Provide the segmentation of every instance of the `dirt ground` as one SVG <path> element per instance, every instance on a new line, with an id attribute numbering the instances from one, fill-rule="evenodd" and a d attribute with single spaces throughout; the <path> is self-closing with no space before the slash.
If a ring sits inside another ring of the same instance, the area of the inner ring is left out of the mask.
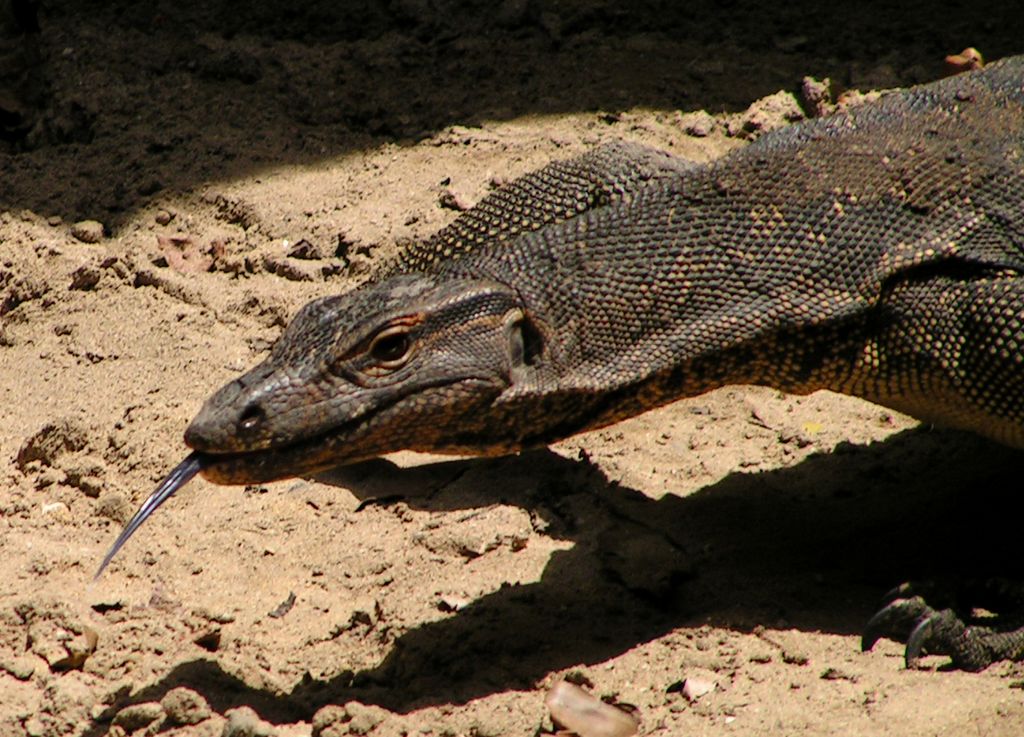
<path id="1" fill-rule="evenodd" d="M 797 398 L 764 388 L 730 387 L 519 458 L 444 461 L 405 454 L 318 477 L 243 489 L 194 482 L 161 509 L 94 583 L 98 562 L 136 506 L 186 451 L 181 432 L 210 392 L 260 360 L 291 314 L 310 298 L 347 289 L 405 239 L 425 237 L 504 180 L 615 137 L 641 141 L 704 162 L 787 117 L 784 97 L 747 110 L 758 98 L 798 88 L 804 75 L 831 79 L 836 91 L 912 84 L 941 76 L 944 56 L 970 45 L 994 58 L 1023 50 L 1024 25 L 1018 3 L 759 4 L 751 3 L 626 4 L 607 0 L 395 0 L 389 3 L 207 2 L 186 11 L 169 2 L 43 3 L 29 83 L 0 99 L 15 115 L 0 147 L 0 732 L 17 735 L 532 735 L 554 731 L 543 696 L 566 675 L 595 694 L 635 708 L 644 735 L 1019 735 L 1024 733 L 1024 666 L 1002 663 L 975 675 L 950 670 L 939 656 L 908 672 L 896 642 L 862 655 L 858 634 L 888 588 L 902 581 L 1021 575 L 1020 453 L 966 435 L 933 429 L 878 407 L 826 393 Z M 715 687 L 692 701 L 680 692 L 685 679 Z"/>

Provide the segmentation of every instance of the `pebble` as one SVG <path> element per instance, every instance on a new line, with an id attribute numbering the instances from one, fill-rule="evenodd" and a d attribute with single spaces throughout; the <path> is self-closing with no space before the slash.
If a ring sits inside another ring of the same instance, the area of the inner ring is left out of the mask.
<path id="1" fill-rule="evenodd" d="M 227 719 L 222 732 L 222 737 L 273 737 L 276 733 L 272 725 L 261 719 L 251 707 L 243 706 L 228 710 L 225 714 Z M 314 736 L 316 734 L 314 726 Z"/>
<path id="2" fill-rule="evenodd" d="M 6 672 L 18 680 L 25 681 L 30 680 L 35 671 L 35 663 L 32 658 L 24 657 L 14 657 L 14 658 L 0 662 L 0 669 Z"/>
<path id="3" fill-rule="evenodd" d="M 27 635 L 30 652 L 44 660 L 52 672 L 62 672 L 81 668 L 85 661 L 95 650 L 98 640 L 98 634 L 91 628 L 67 621 L 63 616 L 52 618 L 41 618 L 29 625 Z"/>
<path id="4" fill-rule="evenodd" d="M 130 733 L 148 726 L 152 723 L 163 718 L 164 712 L 159 702 L 144 702 L 124 707 L 114 716 L 112 724 L 123 728 L 126 732 Z"/>
<path id="5" fill-rule="evenodd" d="M 314 714 L 312 722 L 312 737 L 342 737 L 346 735 L 367 735 L 386 719 L 388 712 L 380 707 L 367 705 L 354 701 L 350 701 L 343 706 L 329 705 L 322 708 Z"/>
<path id="6" fill-rule="evenodd" d="M 60 419 L 47 424 L 37 432 L 26 439 L 18 453 L 16 460 L 17 467 L 24 472 L 27 466 L 33 461 L 40 461 L 46 465 L 53 465 L 60 456 L 82 450 L 88 444 L 88 431 L 82 423 L 72 419 Z"/>
<path id="7" fill-rule="evenodd" d="M 455 594 L 443 594 L 438 597 L 437 605 L 438 609 L 443 612 L 457 612 L 468 606 L 473 601 L 468 597 Z"/>
<path id="8" fill-rule="evenodd" d="M 211 709 L 205 698 L 194 690 L 182 686 L 171 690 L 161 699 L 160 704 L 166 713 L 168 721 L 173 724 L 185 726 L 198 724 L 211 716 Z"/>
<path id="9" fill-rule="evenodd" d="M 71 235 L 78 240 L 85 243 L 98 243 L 103 239 L 104 233 L 104 227 L 102 223 L 94 220 L 84 220 L 74 223 L 71 227 Z"/>
<path id="10" fill-rule="evenodd" d="M 44 515 L 53 515 L 63 518 L 65 517 L 70 518 L 70 508 L 65 503 L 57 501 L 59 502 L 45 503 L 41 505 L 41 510 Z"/>
<path id="11" fill-rule="evenodd" d="M 685 678 L 681 691 L 683 696 L 692 703 L 696 701 L 703 696 L 715 690 L 716 686 L 715 682 L 697 677 Z"/>
<path id="12" fill-rule="evenodd" d="M 827 78 L 820 80 L 806 75 L 801 82 L 800 95 L 805 108 L 812 117 L 819 117 L 829 114 L 835 108 L 832 103 L 831 80 Z"/>
<path id="13" fill-rule="evenodd" d="M 366 735 L 385 720 L 387 712 L 383 709 L 375 706 L 366 705 L 353 701 L 345 704 L 345 710 L 350 718 L 348 725 L 348 733 L 354 735 Z"/>
<path id="14" fill-rule="evenodd" d="M 109 519 L 120 524 L 126 523 L 132 513 L 132 506 L 124 495 L 116 491 L 108 491 L 100 494 L 94 508 L 94 512 L 97 516 Z"/>
<path id="15" fill-rule="evenodd" d="M 329 248 L 327 244 L 322 242 L 315 243 L 305 238 L 301 238 L 286 248 L 286 255 L 289 257 L 304 260 L 322 260 L 334 256 L 333 249 Z"/>
<path id="16" fill-rule="evenodd" d="M 715 118 L 705 111 L 701 110 L 680 116 L 680 123 L 685 133 L 694 137 L 706 137 L 714 131 L 716 123 Z"/>
<path id="17" fill-rule="evenodd" d="M 312 721 L 312 737 L 338 737 L 347 733 L 347 728 L 343 727 L 349 716 L 344 707 L 336 705 L 329 705 L 321 708 L 314 714 Z"/>
<path id="18" fill-rule="evenodd" d="M 438 200 L 439 206 L 443 208 L 461 212 L 470 209 L 471 205 L 468 199 L 461 193 L 449 188 L 442 191 L 439 196 Z"/>
<path id="19" fill-rule="evenodd" d="M 980 69 L 984 64 L 984 60 L 982 55 L 975 47 L 968 47 L 958 54 L 948 55 L 945 59 L 948 71 L 953 74 Z"/>
<path id="20" fill-rule="evenodd" d="M 271 273 L 291 281 L 320 281 L 324 277 L 320 265 L 307 261 L 282 257 L 271 254 L 265 254 L 263 261 L 264 268 Z"/>
<path id="21" fill-rule="evenodd" d="M 780 91 L 755 102 L 744 112 L 733 118 L 727 125 L 728 136 L 750 139 L 804 118 L 803 112 L 792 93 Z"/>
<path id="22" fill-rule="evenodd" d="M 622 710 L 604 702 L 577 686 L 566 681 L 559 681 L 550 690 L 545 700 L 552 717 L 558 724 L 581 737 L 630 737 L 638 732 L 639 724 L 634 717 Z"/>
<path id="23" fill-rule="evenodd" d="M 73 290 L 88 291 L 97 285 L 101 277 L 101 273 L 100 269 L 93 265 L 86 264 L 79 267 L 73 272 L 70 287 Z"/>
<path id="24" fill-rule="evenodd" d="M 105 486 L 105 466 L 103 461 L 96 456 L 86 455 L 82 457 L 75 456 L 61 461 L 60 467 L 66 475 L 65 483 L 80 490 L 88 497 L 97 498 Z"/>

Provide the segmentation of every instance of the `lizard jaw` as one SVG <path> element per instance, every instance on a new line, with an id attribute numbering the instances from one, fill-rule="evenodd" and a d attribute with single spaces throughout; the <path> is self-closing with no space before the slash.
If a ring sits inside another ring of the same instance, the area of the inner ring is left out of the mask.
<path id="1" fill-rule="evenodd" d="M 404 448 L 454 453 L 474 453 L 472 446 L 453 446 L 449 449 L 429 447 L 415 448 L 406 439 L 392 446 L 387 443 L 387 436 L 378 444 L 359 443 L 366 438 L 374 438 L 375 420 L 386 419 L 389 411 L 395 409 L 396 403 L 352 419 L 323 434 L 304 439 L 288 445 L 268 449 L 226 453 L 214 453 L 195 449 L 169 473 L 143 502 L 107 552 L 95 575 L 99 577 L 126 542 L 161 505 L 198 475 L 212 482 L 225 485 L 240 485 L 262 483 L 298 476 L 306 476 L 335 467 L 375 457 Z M 475 398 L 469 408 L 490 404 L 501 391 L 492 380 L 463 380 L 460 388 Z M 510 452 L 514 447 L 494 446 L 493 453 Z"/>
<path id="2" fill-rule="evenodd" d="M 274 459 L 294 446 L 278 450 L 246 452 L 220 455 L 194 450 L 190 453 L 165 477 L 142 503 L 106 553 L 94 576 L 94 580 L 98 579 L 119 551 L 151 515 L 178 491 L 184 487 L 198 474 L 216 483 L 227 484 L 242 484 L 273 480 L 296 474 L 285 470 L 263 474 L 254 473 L 255 469 L 282 468 Z"/>

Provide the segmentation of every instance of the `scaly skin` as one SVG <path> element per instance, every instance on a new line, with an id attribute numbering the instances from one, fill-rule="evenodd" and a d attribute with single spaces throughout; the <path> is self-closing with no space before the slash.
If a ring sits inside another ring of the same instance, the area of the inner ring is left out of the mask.
<path id="1" fill-rule="evenodd" d="M 432 239 L 411 248 L 366 287 L 313 302 L 299 313 L 262 364 L 212 395 L 185 433 L 192 455 L 184 480 L 198 471 L 214 482 L 245 485 L 308 473 L 402 449 L 465 454 L 501 454 L 548 443 L 731 383 L 763 384 L 802 394 L 825 388 L 861 397 L 941 424 L 968 429 L 1020 448 L 1024 443 L 1024 56 L 936 83 L 884 95 L 879 101 L 777 132 L 707 166 L 696 166 L 639 146 L 615 143 L 568 162 L 555 163 L 494 193 Z M 151 510 L 184 482 L 178 480 L 153 504 Z"/>

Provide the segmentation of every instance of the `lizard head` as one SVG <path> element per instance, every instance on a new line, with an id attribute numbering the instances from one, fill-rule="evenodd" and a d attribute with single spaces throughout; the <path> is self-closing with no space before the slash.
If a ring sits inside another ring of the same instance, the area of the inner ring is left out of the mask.
<path id="1" fill-rule="evenodd" d="M 453 453 L 501 453 L 512 449 L 507 428 L 487 411 L 499 396 L 529 378 L 539 336 L 528 326 L 518 294 L 498 282 L 476 279 L 435 279 L 425 276 L 397 276 L 341 296 L 319 299 L 305 306 L 287 327 L 264 362 L 211 395 L 185 433 L 186 443 L 194 449 L 150 494 L 110 548 L 95 576 L 99 576 L 123 545 L 157 508 L 199 473 L 219 484 L 245 484 L 302 475 L 404 449 Z"/>
<path id="2" fill-rule="evenodd" d="M 185 432 L 185 442 L 203 456 L 202 474 L 218 483 L 252 483 L 305 474 L 403 449 L 452 453 L 487 450 L 486 428 L 480 426 L 485 408 L 513 383 L 527 358 L 524 342 L 524 312 L 516 292 L 498 282 L 476 279 L 436 279 L 421 275 L 400 275 L 343 295 L 316 300 L 302 309 L 279 338 L 266 361 L 212 395 Z"/>

